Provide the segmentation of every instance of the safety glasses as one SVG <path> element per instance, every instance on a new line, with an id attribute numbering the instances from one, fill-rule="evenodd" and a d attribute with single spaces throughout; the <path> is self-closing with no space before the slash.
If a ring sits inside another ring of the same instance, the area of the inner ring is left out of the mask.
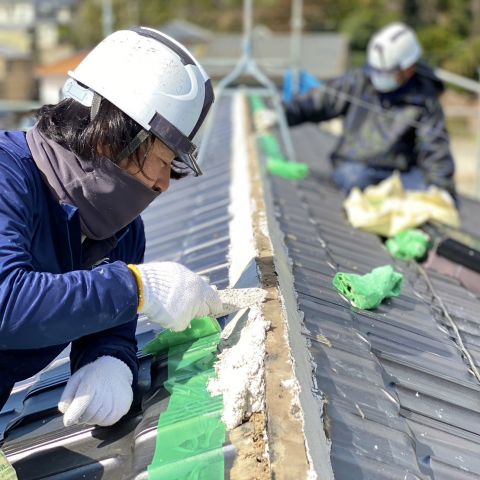
<path id="1" fill-rule="evenodd" d="M 196 176 L 202 175 L 202 172 L 197 162 L 198 150 L 191 140 L 186 136 L 170 122 L 157 112 L 150 123 L 150 131 L 169 147 L 176 155 L 176 158 L 190 168 Z"/>

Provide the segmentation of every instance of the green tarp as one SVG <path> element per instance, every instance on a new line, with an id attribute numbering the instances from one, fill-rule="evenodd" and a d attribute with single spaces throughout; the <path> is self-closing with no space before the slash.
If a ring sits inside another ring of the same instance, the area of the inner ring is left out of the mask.
<path id="1" fill-rule="evenodd" d="M 221 418 L 223 411 L 223 396 L 212 397 L 207 388 L 210 378 L 215 376 L 214 364 L 217 359 L 217 350 L 221 335 L 216 319 L 206 317 L 192 320 L 192 328 L 182 332 L 165 331 L 149 344 L 148 351 L 158 353 L 168 347 L 168 378 L 163 385 L 169 393 L 168 408 L 159 416 L 155 454 L 151 464 L 148 468 L 148 480 L 223 480 L 225 476 L 223 447 L 226 436 L 226 430 Z"/>
<path id="2" fill-rule="evenodd" d="M 373 269 L 370 273 L 362 276 L 354 273 L 337 272 L 333 279 L 332 283 L 339 292 L 349 300 L 352 305 L 360 309 L 373 309 L 379 306 L 382 301 L 386 298 L 398 296 L 400 295 L 403 283 L 403 274 L 394 271 L 390 264 Z"/>
<path id="3" fill-rule="evenodd" d="M 386 246 L 391 255 L 396 258 L 403 260 L 421 259 L 425 257 L 430 246 L 430 240 L 428 235 L 419 229 L 410 229 L 403 232 L 401 232 L 386 241 Z"/>

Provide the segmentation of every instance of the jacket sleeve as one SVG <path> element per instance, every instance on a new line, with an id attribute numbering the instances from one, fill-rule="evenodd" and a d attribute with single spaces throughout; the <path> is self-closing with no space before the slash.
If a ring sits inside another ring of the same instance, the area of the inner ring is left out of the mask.
<path id="1" fill-rule="evenodd" d="M 108 265 L 102 265 L 89 271 L 84 270 L 58 274 L 36 271 L 30 248 L 34 232 L 42 220 L 36 208 L 37 200 L 44 192 L 39 190 L 39 184 L 12 160 L 1 158 L 0 165 L 0 190 L 1 194 L 0 211 L 0 349 L 34 349 L 67 343 L 88 335 L 131 322 L 135 318 L 138 302 L 136 281 L 125 263 L 118 261 Z"/>
<path id="2" fill-rule="evenodd" d="M 92 362 L 101 356 L 107 355 L 115 357 L 125 362 L 133 372 L 133 384 L 137 383 L 138 373 L 137 346 L 136 337 L 137 315 L 133 320 L 123 325 L 117 326 L 105 331 L 83 337 L 73 342 L 70 355 L 72 373 L 88 363 Z M 145 236 L 143 223 L 140 216 L 129 227 L 128 231 L 111 254 L 110 259 L 121 260 L 127 263 L 143 263 L 145 248 Z"/>
<path id="3" fill-rule="evenodd" d="M 296 97 L 290 102 L 284 106 L 288 124 L 292 126 L 307 122 L 320 122 L 344 115 L 347 111 L 349 106 L 351 97 L 356 89 L 360 88 L 364 80 L 358 71 L 352 71 L 345 75 L 329 81 L 307 93 Z"/>
<path id="4" fill-rule="evenodd" d="M 437 99 L 432 99 L 427 105 L 419 119 L 419 125 L 416 131 L 416 139 L 417 161 L 424 174 L 427 185 L 435 185 L 446 190 L 455 196 L 454 174 L 455 170 L 454 160 L 450 148 L 449 136 L 445 124 L 445 120 L 443 110 Z"/>

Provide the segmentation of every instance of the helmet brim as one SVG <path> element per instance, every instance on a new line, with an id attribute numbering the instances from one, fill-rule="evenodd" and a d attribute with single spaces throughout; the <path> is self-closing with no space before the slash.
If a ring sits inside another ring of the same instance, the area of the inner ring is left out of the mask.
<path id="1" fill-rule="evenodd" d="M 151 133 L 161 140 L 169 148 L 174 152 L 177 158 L 193 171 L 196 177 L 202 175 L 202 172 L 197 162 L 198 150 L 195 144 L 185 135 L 170 122 L 157 112 L 150 123 L 150 129 Z"/>

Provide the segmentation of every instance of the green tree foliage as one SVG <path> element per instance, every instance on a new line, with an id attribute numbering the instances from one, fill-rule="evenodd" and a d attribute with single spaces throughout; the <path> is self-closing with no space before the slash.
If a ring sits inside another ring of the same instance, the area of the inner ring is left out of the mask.
<path id="1" fill-rule="evenodd" d="M 431 25 L 417 28 L 418 37 L 423 46 L 425 58 L 434 65 L 442 65 L 455 55 L 459 53 L 459 47 L 461 47 L 463 43 L 462 38 L 453 28 L 439 25 Z"/>
<path id="2" fill-rule="evenodd" d="M 405 0 L 401 1 L 375 0 L 356 1 L 360 8 L 351 8 L 349 13 L 339 20 L 337 28 L 349 35 L 354 60 L 359 57 L 364 61 L 364 54 L 368 41 L 372 34 L 383 26 L 393 21 L 403 21 L 415 28 L 424 49 L 424 56 L 435 66 L 446 68 L 463 75 L 477 78 L 477 68 L 480 64 L 480 41 L 480 0 Z M 475 23 L 475 10 L 477 14 L 477 18 Z"/>
<path id="3" fill-rule="evenodd" d="M 456 73 L 478 79 L 480 64 L 480 36 L 476 36 L 470 39 L 459 41 L 457 47 L 454 51 L 442 64 L 445 69 L 456 72 Z"/>
<path id="4" fill-rule="evenodd" d="M 396 12 L 386 10 L 381 16 L 377 13 L 383 10 L 382 2 L 376 2 L 378 7 L 374 8 L 362 9 L 355 10 L 347 15 L 344 20 L 340 22 L 340 30 L 349 35 L 351 48 L 354 50 L 364 51 L 373 32 L 378 30 L 385 25 L 394 21 L 400 20 L 401 16 Z"/>

